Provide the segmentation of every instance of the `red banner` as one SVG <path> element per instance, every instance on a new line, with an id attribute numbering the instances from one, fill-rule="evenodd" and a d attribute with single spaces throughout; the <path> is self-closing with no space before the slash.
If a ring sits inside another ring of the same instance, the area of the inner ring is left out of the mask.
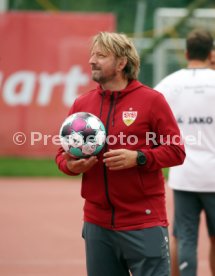
<path id="1" fill-rule="evenodd" d="M 101 31 L 115 31 L 115 19 L 112 14 L 66 13 L 7 13 L 0 15 L 0 123 L 0 138 L 1 142 L 0 151 L 0 155 L 4 155 L 52 157 L 56 153 L 56 149 L 59 144 L 58 134 L 61 123 L 67 115 L 69 108 L 77 96 L 82 93 L 86 92 L 96 84 L 91 81 L 89 62 L 89 52 L 91 37 Z"/>

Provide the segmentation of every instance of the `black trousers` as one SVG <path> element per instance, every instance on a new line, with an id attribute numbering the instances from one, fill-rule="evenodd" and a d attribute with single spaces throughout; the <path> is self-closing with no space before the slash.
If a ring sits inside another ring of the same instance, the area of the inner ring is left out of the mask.
<path id="1" fill-rule="evenodd" d="M 130 231 L 115 231 L 106 229 L 90 223 L 85 222 L 83 228 L 83 237 L 85 240 L 86 255 L 87 271 L 88 276 L 127 276 L 131 275 L 136 276 L 170 276 L 169 246 L 168 241 L 168 229 L 160 226 L 138 230 Z"/>
<path id="2" fill-rule="evenodd" d="M 174 235 L 177 239 L 178 243 L 178 252 L 179 264 L 180 276 L 197 276 L 197 255 L 198 239 L 200 218 L 201 212 L 204 211 L 206 215 L 206 219 L 209 237 L 215 236 L 215 192 L 200 192 L 184 191 L 174 190 Z"/>

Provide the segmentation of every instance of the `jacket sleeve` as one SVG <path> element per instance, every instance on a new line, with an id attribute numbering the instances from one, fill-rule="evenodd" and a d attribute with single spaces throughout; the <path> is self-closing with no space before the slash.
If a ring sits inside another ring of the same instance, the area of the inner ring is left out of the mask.
<path id="1" fill-rule="evenodd" d="M 69 170 L 67 166 L 67 162 L 63 156 L 62 154 L 65 152 L 63 148 L 61 147 L 60 147 L 57 152 L 55 159 L 55 161 L 58 166 L 59 170 L 68 175 L 74 176 L 79 174 L 77 174 L 73 173 Z M 75 111 L 74 103 L 70 110 L 68 116 L 76 112 Z"/>
<path id="2" fill-rule="evenodd" d="M 75 176 L 80 174 L 76 174 L 72 172 L 67 168 L 67 163 L 65 162 L 67 162 L 62 155 L 62 154 L 64 151 L 64 150 L 61 146 L 58 150 L 57 154 L 55 158 L 55 162 L 57 163 L 59 170 L 68 175 Z"/>
<path id="3" fill-rule="evenodd" d="M 182 137 L 176 121 L 174 116 L 168 104 L 163 95 L 159 93 L 151 108 L 151 126 L 152 132 L 148 142 L 151 146 L 148 148 L 142 148 L 141 150 L 146 156 L 147 160 L 146 165 L 143 166 L 143 170 L 152 171 L 159 169 L 180 165 L 183 163 L 186 155 Z"/>

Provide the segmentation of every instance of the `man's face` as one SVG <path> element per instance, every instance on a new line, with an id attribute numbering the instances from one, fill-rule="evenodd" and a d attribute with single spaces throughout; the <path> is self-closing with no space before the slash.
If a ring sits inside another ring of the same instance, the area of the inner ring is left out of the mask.
<path id="1" fill-rule="evenodd" d="M 211 54 L 210 65 L 211 69 L 214 69 L 215 71 L 215 50 L 212 50 Z"/>
<path id="2" fill-rule="evenodd" d="M 89 60 L 89 64 L 91 65 L 92 73 L 92 79 L 97 82 L 101 84 L 105 84 L 112 81 L 116 78 L 118 70 L 117 69 L 117 63 L 118 65 L 117 59 L 112 53 L 108 53 L 104 52 L 101 47 L 98 46 L 100 45 L 95 44 L 91 52 L 91 56 Z"/>

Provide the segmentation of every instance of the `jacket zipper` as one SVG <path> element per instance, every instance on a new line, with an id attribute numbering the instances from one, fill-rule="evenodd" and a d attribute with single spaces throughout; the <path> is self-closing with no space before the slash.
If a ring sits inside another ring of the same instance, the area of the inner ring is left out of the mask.
<path id="1" fill-rule="evenodd" d="M 105 190 L 107 200 L 111 208 L 111 225 L 113 229 L 114 227 L 114 222 L 115 212 L 115 208 L 110 199 L 108 188 L 107 168 L 105 164 L 103 166 L 104 170 L 104 174 Z M 114 103 L 114 97 L 113 92 L 110 97 L 110 107 L 108 113 L 106 124 L 106 135 L 108 136 L 109 125 L 110 121 L 110 117 Z M 105 144 L 105 153 L 107 150 L 107 144 Z"/>

